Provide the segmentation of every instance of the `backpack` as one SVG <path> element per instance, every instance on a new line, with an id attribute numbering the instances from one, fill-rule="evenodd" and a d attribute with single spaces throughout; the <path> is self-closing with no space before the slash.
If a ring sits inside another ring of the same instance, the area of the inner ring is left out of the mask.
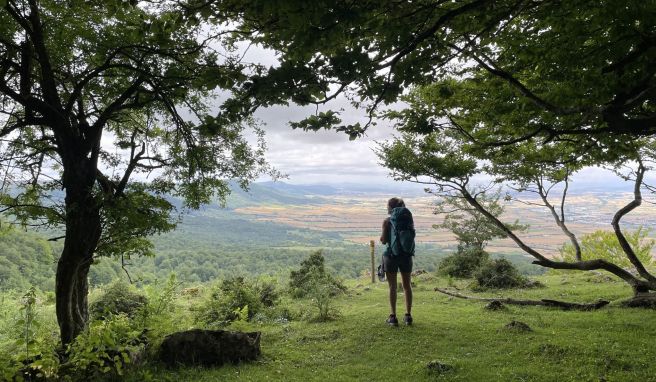
<path id="1" fill-rule="evenodd" d="M 391 256 L 413 256 L 415 249 L 415 236 L 416 236 L 413 219 L 410 210 L 405 207 L 397 207 L 393 209 L 389 219 L 390 225 L 390 241 L 389 245 Z"/>

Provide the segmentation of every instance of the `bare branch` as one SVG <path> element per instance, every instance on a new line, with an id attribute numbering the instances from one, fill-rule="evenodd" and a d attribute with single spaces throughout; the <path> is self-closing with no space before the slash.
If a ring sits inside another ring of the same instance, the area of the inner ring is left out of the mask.
<path id="1" fill-rule="evenodd" d="M 633 249 L 624 235 L 621 230 L 620 224 L 620 220 L 626 215 L 636 208 L 640 206 L 642 201 L 641 188 L 643 179 L 646 169 L 643 164 L 642 160 L 638 159 L 639 166 L 636 175 L 634 190 L 634 199 L 622 208 L 617 211 L 612 221 L 612 226 L 620 244 L 627 257 L 635 267 L 639 274 L 644 278 L 652 283 L 656 283 L 656 277 L 649 273 L 636 255 Z"/>

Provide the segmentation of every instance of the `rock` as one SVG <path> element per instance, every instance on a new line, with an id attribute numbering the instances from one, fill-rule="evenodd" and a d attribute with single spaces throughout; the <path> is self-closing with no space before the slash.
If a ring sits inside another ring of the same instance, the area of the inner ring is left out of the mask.
<path id="1" fill-rule="evenodd" d="M 430 372 L 437 374 L 440 374 L 453 370 L 453 366 L 446 364 L 443 363 L 437 360 L 434 360 L 429 362 L 426 366 Z"/>
<path id="2" fill-rule="evenodd" d="M 411 273 L 411 277 L 412 275 L 413 277 L 428 273 L 428 272 L 422 269 L 417 269 Z"/>
<path id="3" fill-rule="evenodd" d="M 640 295 L 627 300 L 621 302 L 621 306 L 625 307 L 634 308 L 641 308 L 656 309 L 656 298 L 654 293 L 650 295 L 640 296 Z"/>
<path id="4" fill-rule="evenodd" d="M 508 330 L 520 332 L 529 332 L 533 330 L 526 324 L 522 322 L 513 320 L 508 324 L 507 324 L 503 327 Z"/>
<path id="5" fill-rule="evenodd" d="M 489 302 L 484 308 L 487 310 L 494 311 L 505 310 L 506 308 L 504 304 L 497 300 L 496 300 Z"/>
<path id="6" fill-rule="evenodd" d="M 160 347 L 158 356 L 161 361 L 169 367 L 184 365 L 220 366 L 226 363 L 238 363 L 242 361 L 254 360 L 261 354 L 260 347 L 260 332 L 243 333 L 218 330 L 208 330 L 194 329 L 187 331 L 174 333 L 166 337 Z"/>

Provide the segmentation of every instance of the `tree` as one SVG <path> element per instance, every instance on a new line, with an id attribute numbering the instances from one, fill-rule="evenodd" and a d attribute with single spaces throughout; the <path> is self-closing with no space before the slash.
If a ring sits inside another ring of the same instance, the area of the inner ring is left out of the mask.
<path id="1" fill-rule="evenodd" d="M 536 258 L 536 263 L 549 267 L 581 270 L 604 269 L 627 281 L 637 295 L 656 288 L 656 278 L 643 267 L 621 230 L 620 219 L 641 204 L 644 174 L 648 169 L 645 152 L 652 144 L 649 139 L 656 131 L 656 5 L 653 1 L 578 1 L 574 2 L 514 0 L 415 1 L 411 2 L 345 1 L 316 2 L 247 0 L 221 3 L 240 23 L 239 30 L 244 37 L 279 52 L 280 66 L 241 86 L 242 95 L 269 94 L 271 88 L 282 84 L 289 88 L 295 103 L 322 105 L 343 94 L 357 106 L 367 106 L 369 123 L 344 126 L 335 111 L 323 111 L 291 126 L 307 129 L 336 128 L 356 138 L 368 128 L 381 105 L 404 99 L 402 110 L 385 111 L 382 115 L 399 120 L 398 129 L 406 134 L 395 142 L 383 146 L 381 159 L 398 179 L 430 183 L 440 192 L 460 196 L 496 224 L 525 251 Z M 587 166 L 604 165 L 617 166 L 630 161 L 636 164 L 630 180 L 634 182 L 634 199 L 616 213 L 611 225 L 626 256 L 639 272 L 637 277 L 604 259 L 582 260 L 577 238 L 567 226 L 565 206 L 570 175 Z M 490 174 L 496 181 L 510 183 L 519 190 L 537 194 L 576 249 L 574 262 L 559 262 L 547 258 L 529 246 L 478 203 L 467 187 L 475 174 Z M 296 69 L 292 77 L 280 75 L 289 68 Z M 559 191 L 559 203 L 549 197 Z"/>
<path id="2" fill-rule="evenodd" d="M 277 85 L 288 90 L 270 102 L 286 102 L 289 97 L 298 104 L 324 104 L 343 94 L 359 106 L 366 106 L 371 117 L 380 105 L 394 102 L 409 89 L 436 82 L 439 102 L 423 112 L 415 125 L 406 125 L 407 129 L 424 133 L 443 128 L 459 129 L 480 143 L 494 147 L 530 140 L 546 141 L 561 140 L 574 142 L 580 153 L 598 144 L 619 143 L 628 136 L 650 136 L 656 132 L 656 90 L 654 69 L 656 62 L 656 5 L 651 1 L 584 0 L 580 1 L 482 0 L 390 2 L 374 1 L 233 0 L 222 2 L 217 14 L 228 15 L 239 21 L 239 36 L 279 52 L 280 65 L 242 85 L 242 94 L 269 95 Z M 335 111 L 324 111 L 292 126 L 308 129 L 337 127 L 357 138 L 370 124 L 343 126 Z M 457 107 L 453 95 L 459 102 L 478 107 Z"/>
<path id="3" fill-rule="evenodd" d="M 176 225 L 175 207 L 166 194 L 182 198 L 185 207 L 195 208 L 217 196 L 221 199 L 230 191 L 224 178 L 236 178 L 242 186 L 268 167 L 262 157 L 263 143 L 260 129 L 247 121 L 243 123 L 227 117 L 230 113 L 208 114 L 221 89 L 229 89 L 246 78 L 247 67 L 234 56 L 223 21 L 184 1 L 91 1 L 9 0 L 0 2 L 0 101 L 2 105 L 0 162 L 4 176 L 0 204 L 21 223 L 65 228 L 63 249 L 56 270 L 56 311 L 63 345 L 69 344 L 83 329 L 88 319 L 87 294 L 89 268 L 96 256 L 127 256 L 148 254 L 152 247 L 146 236 L 169 231 Z M 251 147 L 242 134 L 251 125 L 260 139 L 257 147 Z"/>
<path id="4" fill-rule="evenodd" d="M 468 146 L 469 141 L 453 139 L 461 136 L 449 130 L 447 133 L 434 132 L 425 136 L 407 133 L 392 142 L 383 143 L 378 154 L 384 165 L 389 168 L 396 179 L 432 185 L 438 192 L 450 197 L 461 197 L 516 243 L 524 251 L 535 258 L 534 264 L 556 269 L 587 270 L 606 270 L 627 282 L 633 289 L 636 298 L 643 298 L 645 293 L 656 290 L 656 279 L 643 264 L 636 252 L 639 248 L 634 249 L 621 229 L 620 222 L 623 217 L 641 204 L 644 175 L 647 170 L 647 152 L 638 150 L 634 153 L 637 166 L 632 175 L 627 175 L 625 179 L 634 181 L 634 199 L 615 213 L 612 223 L 614 233 L 626 259 L 636 268 L 636 276 L 608 258 L 596 256 L 582 258 L 580 246 L 575 236 L 571 234 L 565 222 L 565 204 L 567 186 L 563 188 L 559 214 L 548 198 L 548 194 L 544 187 L 544 174 L 548 174 L 543 167 L 540 171 L 544 172 L 543 178 L 532 178 L 532 172 L 526 173 L 527 178 L 517 178 L 522 171 L 521 166 L 514 167 L 518 172 L 505 171 L 499 172 L 500 167 L 478 161 Z M 513 178 L 523 186 L 517 189 L 526 189 L 532 180 L 543 201 L 543 205 L 551 211 L 556 223 L 568 236 L 576 248 L 573 257 L 559 260 L 550 259 L 523 241 L 511 227 L 505 224 L 478 200 L 477 195 L 470 192 L 468 186 L 472 178 L 480 173 L 493 176 L 493 183 L 503 182 Z M 540 166 L 539 162 L 524 162 L 525 167 Z M 637 143 L 638 147 L 647 146 L 647 143 Z M 566 175 L 563 181 L 568 182 Z M 547 190 L 553 189 L 552 185 Z"/>
<path id="5" fill-rule="evenodd" d="M 447 229 L 455 235 L 458 242 L 458 251 L 461 252 L 470 249 L 482 252 L 489 241 L 499 238 L 506 238 L 507 234 L 498 227 L 479 211 L 461 198 L 448 196 L 439 201 L 434 212 L 436 214 L 445 214 L 443 222 L 432 227 Z M 500 218 L 506 208 L 500 202 L 500 190 L 490 193 L 491 190 L 481 189 L 470 191 L 482 206 L 495 217 Z M 516 221 L 512 223 L 505 223 L 511 230 L 522 231 L 527 228 Z"/>
<path id="6" fill-rule="evenodd" d="M 601 230 L 598 230 L 582 236 L 579 250 L 582 259 L 589 260 L 596 258 L 602 258 L 614 263 L 626 269 L 631 269 L 635 271 L 633 265 L 626 256 L 622 247 L 616 235 L 613 231 Z M 634 250 L 636 256 L 640 262 L 647 265 L 651 265 L 654 261 L 652 255 L 652 250 L 656 242 L 655 240 L 648 237 L 650 230 L 640 226 L 635 231 L 625 233 L 626 239 Z M 572 244 L 565 244 L 560 251 L 561 255 L 565 261 L 576 261 L 576 250 Z"/>
<path id="7" fill-rule="evenodd" d="M 442 259 L 439 265 L 439 273 L 453 277 L 466 278 L 471 277 L 478 268 L 489 262 L 489 254 L 484 250 L 489 241 L 498 238 L 506 238 L 507 234 L 478 210 L 457 195 L 449 194 L 442 194 L 442 199 L 438 202 L 434 214 L 445 214 L 442 224 L 434 224 L 432 228 L 440 228 L 447 229 L 455 235 L 458 243 L 457 252 Z M 500 219 L 506 207 L 500 202 L 501 190 L 479 189 L 469 191 L 490 214 Z M 512 230 L 520 232 L 525 231 L 528 226 L 521 225 L 516 221 L 512 223 L 504 223 Z"/>

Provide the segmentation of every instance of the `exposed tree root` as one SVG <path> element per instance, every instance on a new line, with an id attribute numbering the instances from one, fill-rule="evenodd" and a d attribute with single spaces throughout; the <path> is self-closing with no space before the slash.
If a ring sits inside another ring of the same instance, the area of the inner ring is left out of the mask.
<path id="1" fill-rule="evenodd" d="M 435 287 L 435 291 L 451 296 L 459 298 L 491 302 L 492 301 L 497 301 L 505 304 L 529 306 L 545 306 L 554 307 L 565 310 L 571 310 L 590 311 L 599 309 L 609 304 L 609 301 L 601 300 L 595 303 L 584 304 L 580 303 L 573 303 L 547 299 L 535 300 L 520 300 L 509 298 L 486 298 L 462 295 L 462 294 Z"/>
<path id="2" fill-rule="evenodd" d="M 656 309 L 656 293 L 649 293 L 647 294 L 639 294 L 627 300 L 621 302 L 621 306 L 628 307 L 635 308 L 633 307 L 643 308 L 647 308 Z"/>

